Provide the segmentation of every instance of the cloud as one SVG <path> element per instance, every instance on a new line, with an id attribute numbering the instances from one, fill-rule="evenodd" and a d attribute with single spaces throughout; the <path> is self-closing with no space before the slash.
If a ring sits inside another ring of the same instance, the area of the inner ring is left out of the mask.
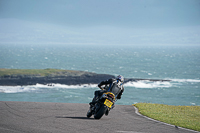
<path id="1" fill-rule="evenodd" d="M 22 0 L 1 0 L 1 9 L 0 18 L 17 18 L 34 21 L 50 23 L 55 23 L 65 25 L 76 26 L 105 25 L 113 25 L 127 27 L 156 27 L 184 25 L 195 25 L 200 24 L 200 2 L 195 0 L 191 1 L 192 0 L 170 0 L 166 1 L 154 0 L 128 0 L 124 1 L 118 0 L 108 0 L 110 1 L 102 0 L 95 0 L 97 1 L 89 0 L 79 0 L 75 1 L 57 0 L 58 1 L 52 0 L 32 1 Z"/>
<path id="2" fill-rule="evenodd" d="M 1 0 L 0 3 L 0 42 L 18 42 L 47 43 L 51 42 L 54 43 L 76 43 L 111 44 L 200 44 L 199 36 L 200 16 L 200 4 L 199 0 L 169 0 L 165 1 L 161 0 L 128 0 L 124 1 L 120 0 L 78 0 L 74 1 L 60 0 L 43 0 L 39 1 L 23 0 Z"/>
<path id="3" fill-rule="evenodd" d="M 164 28 L 144 29 L 126 28 L 111 26 L 100 26 L 76 28 L 49 24 L 32 22 L 15 19 L 0 19 L 0 25 L 1 29 L 0 34 L 0 44 L 11 43 L 40 44 L 93 44 L 100 45 L 105 44 L 138 45 L 149 45 L 153 44 L 160 45 L 173 45 L 182 44 L 188 45 L 196 44 L 194 45 L 200 44 L 200 26 L 181 27 L 175 28 Z"/>

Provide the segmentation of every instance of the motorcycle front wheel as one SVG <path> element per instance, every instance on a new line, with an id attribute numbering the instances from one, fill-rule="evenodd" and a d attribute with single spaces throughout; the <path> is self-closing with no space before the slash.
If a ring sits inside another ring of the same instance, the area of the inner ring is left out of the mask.
<path id="1" fill-rule="evenodd" d="M 92 112 L 90 108 L 87 113 L 87 118 L 90 118 L 92 116 Z"/>

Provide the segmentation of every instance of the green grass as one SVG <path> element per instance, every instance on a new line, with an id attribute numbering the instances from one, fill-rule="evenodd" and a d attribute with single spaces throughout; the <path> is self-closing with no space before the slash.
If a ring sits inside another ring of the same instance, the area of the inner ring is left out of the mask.
<path id="1" fill-rule="evenodd" d="M 51 74 L 59 74 L 61 72 L 68 72 L 72 73 L 77 71 L 70 70 L 66 70 L 54 69 L 47 68 L 49 69 L 0 69 L 0 76 L 9 75 L 34 75 L 47 76 Z"/>
<path id="2" fill-rule="evenodd" d="M 144 103 L 138 103 L 133 105 L 138 108 L 138 109 L 140 113 L 144 115 L 154 119 L 157 120 L 174 125 L 198 131 L 200 131 L 200 106 L 176 106 L 160 104 Z"/>

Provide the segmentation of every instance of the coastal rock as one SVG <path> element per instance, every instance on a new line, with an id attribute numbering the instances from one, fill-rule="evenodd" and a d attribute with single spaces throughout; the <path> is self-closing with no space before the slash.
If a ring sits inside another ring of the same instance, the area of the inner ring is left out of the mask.
<path id="1" fill-rule="evenodd" d="M 37 71 L 41 71 L 36 73 L 35 74 L 35 70 L 29 70 L 28 69 L 29 73 L 27 71 L 27 74 L 21 74 L 25 71 L 25 72 L 28 70 L 19 70 L 0 69 L 1 74 L 0 79 L 0 86 L 13 86 L 22 85 L 20 86 L 27 85 L 36 85 L 37 83 L 42 84 L 47 84 L 56 83 L 69 85 L 88 84 L 97 84 L 104 80 L 111 79 L 109 78 L 114 78 L 115 76 L 107 74 L 98 74 L 90 72 L 81 71 L 65 70 L 48 69 L 40 70 Z M 125 83 L 128 82 L 136 82 L 141 80 L 158 81 L 169 81 L 171 80 L 152 79 L 143 79 L 125 78 Z M 14 71 L 15 74 L 7 74 L 11 72 L 9 71 Z M 34 73 L 32 73 L 30 74 L 30 71 L 34 71 Z"/>
<path id="2" fill-rule="evenodd" d="M 42 76 L 34 75 L 7 75 L 0 77 L 0 86 L 9 86 L 26 85 L 36 85 L 37 83 L 41 84 L 45 84 L 56 83 L 69 85 L 84 84 L 97 84 L 104 80 L 115 77 L 113 75 L 103 74 L 89 73 L 83 72 L 85 73 L 79 73 L 71 75 L 70 74 L 64 75 L 63 74 L 57 75 Z"/>

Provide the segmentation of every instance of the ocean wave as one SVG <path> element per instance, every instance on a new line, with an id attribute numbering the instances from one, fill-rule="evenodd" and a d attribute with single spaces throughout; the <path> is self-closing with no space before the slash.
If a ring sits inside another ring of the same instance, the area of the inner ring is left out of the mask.
<path id="1" fill-rule="evenodd" d="M 37 85 L 21 86 L 0 86 L 0 93 L 13 93 L 28 92 L 39 91 L 41 89 L 53 89 L 51 88 L 55 89 L 57 88 L 60 89 L 73 89 L 88 88 L 92 88 L 97 87 L 97 84 L 87 84 L 75 85 L 71 85 L 55 84 L 50 84 L 46 85 L 40 84 L 35 84 Z"/>
<path id="2" fill-rule="evenodd" d="M 43 85 L 45 84 L 40 84 L 25 86 L 0 86 L 0 93 L 12 93 L 29 92 L 34 92 L 39 91 L 43 89 L 73 89 L 90 88 L 97 88 L 97 84 L 89 84 L 71 85 L 57 84 L 51 83 L 53 84 Z M 176 87 L 180 85 L 188 82 L 195 83 L 200 83 L 200 80 L 196 79 L 167 79 L 171 81 L 154 81 L 148 80 L 132 81 L 125 83 L 124 82 L 124 87 L 145 88 L 163 88 Z"/>
<path id="3" fill-rule="evenodd" d="M 170 81 L 154 81 L 148 80 L 132 81 L 128 82 L 124 84 L 125 87 L 129 87 L 142 88 L 168 88 L 173 86 L 176 87 L 178 85 L 183 84 L 188 82 L 193 83 L 200 83 L 200 80 L 196 79 L 165 79 Z"/>
<path id="4" fill-rule="evenodd" d="M 200 80 L 198 79 L 168 79 L 175 82 L 200 82 Z"/>
<path id="5" fill-rule="evenodd" d="M 92 88 L 97 87 L 97 84 L 86 84 L 72 85 L 57 84 L 50 84 L 46 85 L 38 84 L 35 86 L 39 85 L 46 88 L 47 87 L 52 88 L 53 87 L 58 88 L 69 89 L 73 88 L 74 89 L 78 88 L 76 89 L 83 88 Z"/>
<path id="6" fill-rule="evenodd" d="M 155 81 L 157 82 L 148 80 L 144 80 L 142 81 L 136 81 L 138 82 L 132 81 L 128 82 L 124 84 L 124 87 L 128 87 L 143 88 L 157 88 L 170 87 L 173 85 L 169 82 Z"/>
<path id="7" fill-rule="evenodd" d="M 0 93 L 13 93 L 28 92 L 35 91 L 38 89 L 36 87 L 32 86 L 23 86 L 25 87 L 19 86 L 0 86 Z"/>

